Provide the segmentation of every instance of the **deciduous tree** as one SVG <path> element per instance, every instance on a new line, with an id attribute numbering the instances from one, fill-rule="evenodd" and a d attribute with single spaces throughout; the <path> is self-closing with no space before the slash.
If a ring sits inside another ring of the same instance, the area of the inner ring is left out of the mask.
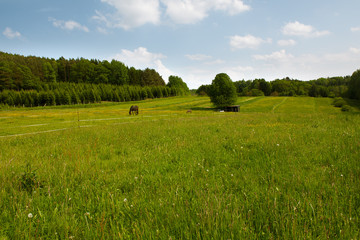
<path id="1" fill-rule="evenodd" d="M 211 101 L 215 106 L 220 107 L 225 107 L 225 106 L 234 104 L 236 102 L 237 98 L 236 88 L 232 81 L 228 75 L 224 73 L 219 73 L 221 74 L 217 74 L 215 78 L 212 82 L 212 84 L 210 88 L 209 94 Z"/>

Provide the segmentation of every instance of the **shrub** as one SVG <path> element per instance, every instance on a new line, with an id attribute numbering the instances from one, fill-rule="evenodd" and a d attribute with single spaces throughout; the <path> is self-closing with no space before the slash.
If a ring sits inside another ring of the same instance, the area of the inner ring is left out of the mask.
<path id="1" fill-rule="evenodd" d="M 346 104 L 342 106 L 341 111 L 348 112 L 352 109 L 351 108 L 349 105 Z"/>
<path id="2" fill-rule="evenodd" d="M 341 106 L 346 105 L 346 103 L 344 99 L 340 97 L 336 98 L 335 98 L 332 104 L 336 107 L 343 107 Z"/>

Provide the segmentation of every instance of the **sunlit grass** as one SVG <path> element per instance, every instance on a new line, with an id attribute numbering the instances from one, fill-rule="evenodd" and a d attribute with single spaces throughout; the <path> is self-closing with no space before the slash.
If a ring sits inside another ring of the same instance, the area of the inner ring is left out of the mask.
<path id="1" fill-rule="evenodd" d="M 343 113 L 332 105 L 330 99 L 281 97 L 239 98 L 241 113 L 218 113 L 206 97 L 181 97 L 140 102 L 136 103 L 140 108 L 140 116 L 128 116 L 128 108 L 134 103 L 106 104 L 89 108 L 53 108 L 7 111 L 0 112 L 0 183 L 0 238 L 17 239 L 43 238 L 52 239 L 223 239 L 324 239 L 328 238 L 359 239 L 360 189 L 360 116 L 357 109 L 350 113 Z M 25 183 L 32 188 L 26 191 L 22 184 L 29 175 L 31 180 Z M 14 134 L 41 132 L 33 135 L 9 136 Z M 43 131 L 65 128 L 61 131 L 45 132 Z M 186 109 L 193 109 L 191 114 L 186 113 Z"/>

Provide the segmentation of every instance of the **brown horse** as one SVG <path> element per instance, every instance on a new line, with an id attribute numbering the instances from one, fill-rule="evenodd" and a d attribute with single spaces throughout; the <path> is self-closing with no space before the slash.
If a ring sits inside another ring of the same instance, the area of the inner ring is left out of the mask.
<path id="1" fill-rule="evenodd" d="M 129 115 L 133 114 L 134 116 L 134 114 L 138 115 L 139 111 L 139 110 L 138 106 L 134 105 L 133 104 L 130 108 L 129 113 Z"/>

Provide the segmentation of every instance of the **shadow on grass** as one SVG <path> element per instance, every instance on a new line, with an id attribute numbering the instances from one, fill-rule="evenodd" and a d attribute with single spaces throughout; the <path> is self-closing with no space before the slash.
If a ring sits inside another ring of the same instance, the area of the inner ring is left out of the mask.
<path id="1" fill-rule="evenodd" d="M 189 109 L 193 110 L 194 111 L 216 111 L 219 109 L 217 108 L 203 107 L 190 107 Z"/>
<path id="2" fill-rule="evenodd" d="M 359 100 L 344 98 L 345 102 L 350 106 L 357 109 L 358 110 L 360 110 L 360 100 Z"/>

